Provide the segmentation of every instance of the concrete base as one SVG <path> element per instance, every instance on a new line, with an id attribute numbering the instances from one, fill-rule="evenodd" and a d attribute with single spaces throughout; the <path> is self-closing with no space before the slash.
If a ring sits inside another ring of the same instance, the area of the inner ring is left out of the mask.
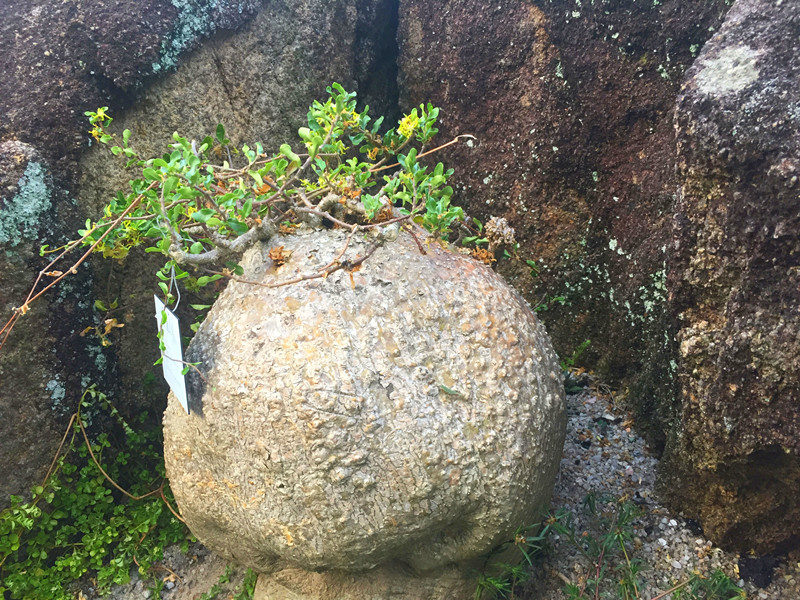
<path id="1" fill-rule="evenodd" d="M 422 574 L 414 573 L 404 565 L 396 563 L 379 567 L 362 573 L 334 572 L 315 573 L 295 568 L 287 568 L 268 575 L 259 576 L 253 600 L 472 600 L 477 584 L 474 575 L 454 566 Z"/>

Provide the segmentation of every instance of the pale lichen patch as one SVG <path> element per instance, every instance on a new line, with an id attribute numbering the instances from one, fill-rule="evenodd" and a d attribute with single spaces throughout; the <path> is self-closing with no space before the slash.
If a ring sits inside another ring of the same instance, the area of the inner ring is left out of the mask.
<path id="1" fill-rule="evenodd" d="M 14 197 L 0 208 L 0 244 L 5 244 L 11 247 L 15 247 L 24 239 L 35 239 L 38 233 L 42 216 L 51 206 L 51 190 L 46 181 L 46 172 L 42 165 L 36 162 L 29 162 L 23 176 L 18 183 L 19 191 Z"/>
<path id="2" fill-rule="evenodd" d="M 740 92 L 759 79 L 759 72 L 756 65 L 760 52 L 746 45 L 739 45 L 724 48 L 712 57 L 699 59 L 702 66 L 695 79 L 700 93 L 709 96 L 722 96 Z"/>

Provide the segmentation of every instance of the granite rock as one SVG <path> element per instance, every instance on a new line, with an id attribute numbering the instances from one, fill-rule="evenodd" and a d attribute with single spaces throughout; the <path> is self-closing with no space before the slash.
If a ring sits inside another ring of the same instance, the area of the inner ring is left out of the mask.
<path id="1" fill-rule="evenodd" d="M 174 66 L 174 60 L 215 29 L 239 27 L 260 3 L 256 0 L 227 1 L 135 0 L 103 0 L 62 2 L 55 0 L 11 0 L 0 3 L 0 69 L 0 214 L 0 320 L 4 325 L 13 314 L 12 309 L 23 304 L 36 277 L 49 258 L 38 256 L 41 245 L 56 247 L 75 237 L 87 218 L 98 214 L 76 200 L 80 156 L 91 144 L 85 112 L 107 104 L 114 112 L 131 104 L 139 87 L 157 70 L 162 72 Z M 4 416 L 0 432 L 0 506 L 7 506 L 9 494 L 23 495 L 34 485 L 39 484 L 53 457 L 70 414 L 75 411 L 82 392 L 92 382 L 111 395 L 128 417 L 150 407 L 130 399 L 141 399 L 147 370 L 139 370 L 128 388 L 117 386 L 115 346 L 105 349 L 96 337 L 79 335 L 87 326 L 96 325 L 101 315 L 92 309 L 95 298 L 110 303 L 107 270 L 100 271 L 104 281 L 94 289 L 90 269 L 85 267 L 32 304 L 28 313 L 18 321 L 0 353 L 0 407 Z M 140 346 L 120 360 L 137 364 Z M 65 269 L 68 265 L 58 265 L 52 270 Z"/>
<path id="2" fill-rule="evenodd" d="M 0 58 L 5 75 L 0 84 L 0 140 L 29 148 L 37 157 L 25 182 L 46 179 L 47 213 L 32 215 L 40 203 L 27 203 L 33 192 L 25 188 L 25 202 L 16 201 L 17 185 L 27 170 L 27 158 L 18 170 L 14 150 L 0 158 L 0 242 L 6 254 L 0 261 L 3 319 L 10 317 L 12 307 L 21 304 L 44 261 L 37 255 L 41 244 L 57 245 L 75 237 L 87 218 L 96 219 L 107 201 L 131 179 L 105 147 L 92 146 L 84 111 L 107 105 L 119 125 L 133 129 L 132 143 L 143 153 L 161 154 L 175 129 L 194 137 L 207 135 L 222 121 L 235 141 L 261 141 L 269 148 L 294 139 L 312 99 L 323 97 L 325 86 L 336 80 L 367 91 L 368 102 L 384 107 L 396 106 L 394 55 L 394 13 L 380 0 L 265 2 L 258 0 L 111 0 L 60 2 L 52 0 L 12 1 L 0 4 L 0 45 L 8 49 Z M 4 351 L 0 395 L 10 403 L 7 423 L 32 419 L 41 435 L 8 438 L 9 453 L 0 455 L 13 474 L 1 467 L 0 506 L 6 503 L 5 493 L 22 493 L 36 482 L 52 458 L 50 445 L 40 446 L 30 440 L 51 436 L 56 443 L 62 432 L 51 405 L 62 399 L 67 416 L 74 409 L 86 383 L 96 382 L 128 418 L 144 411 L 160 415 L 167 389 L 153 365 L 157 355 L 152 315 L 152 298 L 158 261 L 133 252 L 125 263 L 95 258 L 79 279 L 67 280 L 50 294 L 72 302 L 69 315 L 44 306 L 50 296 L 41 299 L 42 311 L 31 311 L 14 331 Z M 115 316 L 126 327 L 115 330 L 110 348 L 100 347 L 92 337 L 78 334 L 103 316 L 91 308 L 95 300 L 120 303 Z M 14 448 L 25 446 L 30 473 L 14 460 Z M 31 368 L 36 361 L 55 363 L 43 371 Z M 41 344 L 31 332 L 43 332 Z"/>
<path id="3" fill-rule="evenodd" d="M 679 320 L 679 370 L 682 393 L 661 471 L 661 488 L 674 505 L 701 518 L 706 532 L 718 542 L 737 549 L 767 551 L 797 543 L 800 526 L 800 334 L 800 36 L 800 7 L 797 3 L 738 0 L 720 31 L 710 40 L 689 73 L 678 101 L 677 120 L 680 191 L 675 213 L 675 260 L 670 266 L 672 306 Z"/>
<path id="4" fill-rule="evenodd" d="M 39 255 L 40 246 L 45 243 L 55 246 L 62 243 L 61 224 L 72 223 L 69 218 L 70 203 L 53 182 L 49 165 L 34 147 L 18 141 L 0 142 L 0 305 L 1 325 L 4 330 L 0 335 L 0 414 L 0 507 L 11 494 L 23 494 L 33 485 L 39 483 L 52 459 L 75 404 L 72 399 L 79 396 L 83 377 L 98 382 L 98 368 L 89 357 L 101 358 L 100 348 L 91 347 L 91 340 L 79 337 L 78 332 L 87 325 L 85 296 L 88 292 L 86 271 L 82 270 L 59 291 L 31 304 L 30 309 L 10 323 L 16 308 L 22 306 L 39 272 L 48 262 Z M 85 361 L 81 371 L 74 368 L 81 357 Z M 39 289 L 51 279 L 46 276 Z"/>

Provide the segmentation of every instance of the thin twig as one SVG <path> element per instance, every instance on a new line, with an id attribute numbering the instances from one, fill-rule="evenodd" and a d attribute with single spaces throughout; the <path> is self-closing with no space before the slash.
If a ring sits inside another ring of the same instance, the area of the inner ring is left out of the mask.
<path id="1" fill-rule="evenodd" d="M 552 572 L 554 575 L 558 577 L 561 581 L 567 585 L 572 585 L 572 581 L 560 572 L 560 571 L 553 569 Z"/>
<path id="2" fill-rule="evenodd" d="M 423 246 L 411 227 L 404 228 L 412 237 L 416 243 L 419 250 L 422 255 L 427 255 L 427 253 Z"/>
<path id="3" fill-rule="evenodd" d="M 360 227 L 357 225 L 352 225 L 338 219 L 333 216 L 329 213 L 324 211 L 320 211 L 315 209 L 302 207 L 296 207 L 293 209 L 297 212 L 301 212 L 314 215 L 323 218 L 327 219 L 340 226 L 347 229 L 351 229 L 355 227 Z"/>
<path id="4" fill-rule="evenodd" d="M 476 139 L 475 137 L 469 134 L 462 134 L 457 136 L 450 141 L 437 147 L 418 155 L 417 158 L 421 158 L 425 156 L 429 155 L 456 143 L 462 138 Z M 400 163 L 396 163 L 371 169 L 370 172 L 373 173 L 400 166 Z M 398 152 L 402 147 L 402 146 L 395 151 Z"/>
<path id="5" fill-rule="evenodd" d="M 126 496 L 133 500 L 140 500 L 159 493 L 160 490 L 163 489 L 163 481 L 159 488 L 140 496 L 135 496 L 123 488 L 112 479 L 101 466 L 94 454 L 86 430 L 78 412 L 78 416 L 77 420 L 85 441 L 87 449 L 92 460 L 101 473 L 115 488 Z"/>
<path id="6" fill-rule="evenodd" d="M 188 362 L 184 360 L 174 358 L 162 352 L 162 356 L 174 362 L 177 362 L 189 367 L 193 370 L 200 376 L 204 383 L 209 384 L 208 380 L 202 372 L 197 368 L 196 364 Z M 217 274 L 221 274 L 213 272 L 211 273 Z"/>
<path id="7" fill-rule="evenodd" d="M 59 458 L 64 445 L 69 434 L 72 429 L 73 424 L 78 414 L 74 413 L 69 420 L 60 444 L 56 452 L 49 468 L 42 482 L 41 487 L 45 486 L 48 480 L 52 476 L 56 464 Z M 74 438 L 75 433 L 73 430 L 73 437 L 70 442 L 70 446 Z"/>
<path id="8" fill-rule="evenodd" d="M 311 164 L 313 158 L 310 154 L 306 160 L 284 183 L 278 192 L 283 195 L 287 187 L 292 184 L 307 167 Z M 338 122 L 340 115 L 337 115 L 332 122 L 329 130 L 323 142 L 320 147 L 324 147 L 329 142 L 337 122 Z"/>
<path id="9" fill-rule="evenodd" d="M 89 248 L 68 270 L 57 277 L 36 294 L 36 289 L 43 276 L 52 270 L 52 266 L 70 251 L 89 237 L 91 231 L 73 243 L 67 245 L 64 250 L 45 267 L 40 271 L 25 301 L 21 306 L 14 309 L 15 313 L 6 323 L 0 332 L 4 335 L 0 343 L 0 352 L 4 345 L 19 316 L 27 312 L 29 304 L 37 299 L 48 290 L 57 284 L 68 275 L 77 273 L 77 269 L 89 256 L 110 232 L 114 230 L 141 201 L 145 193 L 155 187 L 156 182 L 152 182 L 125 210 L 115 221 L 111 223 L 101 237 L 92 244 Z"/>
<path id="10" fill-rule="evenodd" d="M 174 510 L 164 494 L 163 485 L 159 488 L 160 495 L 162 500 L 173 515 L 181 522 L 185 524 L 187 522 Z"/>
<path id="11" fill-rule="evenodd" d="M 382 244 L 382 239 L 372 244 L 367 250 L 366 254 L 351 261 L 347 261 L 331 266 L 327 271 L 323 272 L 307 273 L 286 281 L 275 283 L 267 283 L 245 279 L 221 272 L 206 270 L 206 272 L 221 275 L 233 281 L 246 284 L 254 285 L 266 288 L 277 288 L 319 278 L 326 278 L 337 271 L 344 269 L 351 272 L 367 260 Z"/>
<path id="12" fill-rule="evenodd" d="M 357 230 L 356 228 L 353 228 L 347 239 L 345 244 L 337 256 L 333 259 L 326 265 L 317 270 L 319 272 L 325 271 L 329 268 L 337 264 L 346 251 L 353 237 Z"/>
<path id="13" fill-rule="evenodd" d="M 668 595 L 689 584 L 693 580 L 690 578 L 679 584 L 678 584 L 666 591 L 661 593 L 654 597 L 650 600 L 660 600 L 664 598 Z"/>
<path id="14" fill-rule="evenodd" d="M 180 248 L 182 244 L 183 240 L 181 236 L 175 228 L 173 227 L 167 214 L 167 210 L 165 204 L 164 193 L 164 189 L 162 185 L 159 196 L 161 209 L 165 224 L 171 236 L 173 245 Z"/>

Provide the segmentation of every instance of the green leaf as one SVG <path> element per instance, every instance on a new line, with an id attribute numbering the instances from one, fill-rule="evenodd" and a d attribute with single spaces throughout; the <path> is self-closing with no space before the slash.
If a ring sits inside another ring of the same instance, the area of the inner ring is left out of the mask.
<path id="1" fill-rule="evenodd" d="M 193 254 L 199 254 L 203 252 L 204 248 L 201 242 L 193 242 L 190 248 L 190 253 Z"/>
<path id="2" fill-rule="evenodd" d="M 177 185 L 179 180 L 176 176 L 169 176 L 165 181 L 162 187 L 163 193 L 165 197 L 170 195 Z"/>
<path id="3" fill-rule="evenodd" d="M 234 275 L 240 276 L 244 274 L 244 271 L 242 266 L 234 262 L 229 261 L 224 264 L 230 271 L 234 273 Z"/>
<path id="4" fill-rule="evenodd" d="M 208 208 L 204 208 L 191 214 L 191 218 L 197 222 L 206 223 L 214 216 L 218 213 L 213 209 Z"/>
<path id="5" fill-rule="evenodd" d="M 362 194 L 361 199 L 363 206 L 364 206 L 367 218 L 370 219 L 374 218 L 375 214 L 382 208 L 382 204 L 378 196 L 367 194 Z"/>
<path id="6" fill-rule="evenodd" d="M 213 305 L 201 304 L 190 304 L 190 307 L 196 310 L 204 310 L 209 308 Z"/>
<path id="7" fill-rule="evenodd" d="M 199 287 L 203 287 L 214 281 L 219 279 L 223 276 L 216 274 L 218 275 L 206 276 L 202 276 L 197 279 L 197 284 Z"/>
<path id="8" fill-rule="evenodd" d="M 223 125 L 222 124 L 218 124 L 216 128 L 216 139 L 218 140 L 220 144 L 223 144 L 225 140 L 225 130 Z"/>
<path id="9" fill-rule="evenodd" d="M 293 152 L 291 146 L 288 144 L 282 144 L 280 147 L 280 153 L 285 156 L 289 159 L 290 164 L 295 164 L 299 166 L 301 161 L 299 156 Z"/>
<path id="10" fill-rule="evenodd" d="M 241 235 L 247 232 L 249 228 L 246 224 L 234 219 L 227 219 L 226 223 L 233 231 L 239 235 Z"/>
<path id="11" fill-rule="evenodd" d="M 263 180 L 260 174 L 256 171 L 249 170 L 248 173 L 251 177 L 255 180 L 259 187 L 263 186 L 264 184 Z"/>
<path id="12" fill-rule="evenodd" d="M 253 198 L 248 198 L 245 202 L 240 213 L 243 218 L 247 218 L 251 214 L 253 206 Z"/>
<path id="13" fill-rule="evenodd" d="M 407 171 L 411 171 L 416 163 L 417 152 L 415 148 L 411 148 L 408 153 L 402 161 L 404 166 Z"/>
<path id="14" fill-rule="evenodd" d="M 159 172 L 152 168 L 148 167 L 143 169 L 142 173 L 144 177 L 147 181 L 155 181 L 161 179 Z"/>

